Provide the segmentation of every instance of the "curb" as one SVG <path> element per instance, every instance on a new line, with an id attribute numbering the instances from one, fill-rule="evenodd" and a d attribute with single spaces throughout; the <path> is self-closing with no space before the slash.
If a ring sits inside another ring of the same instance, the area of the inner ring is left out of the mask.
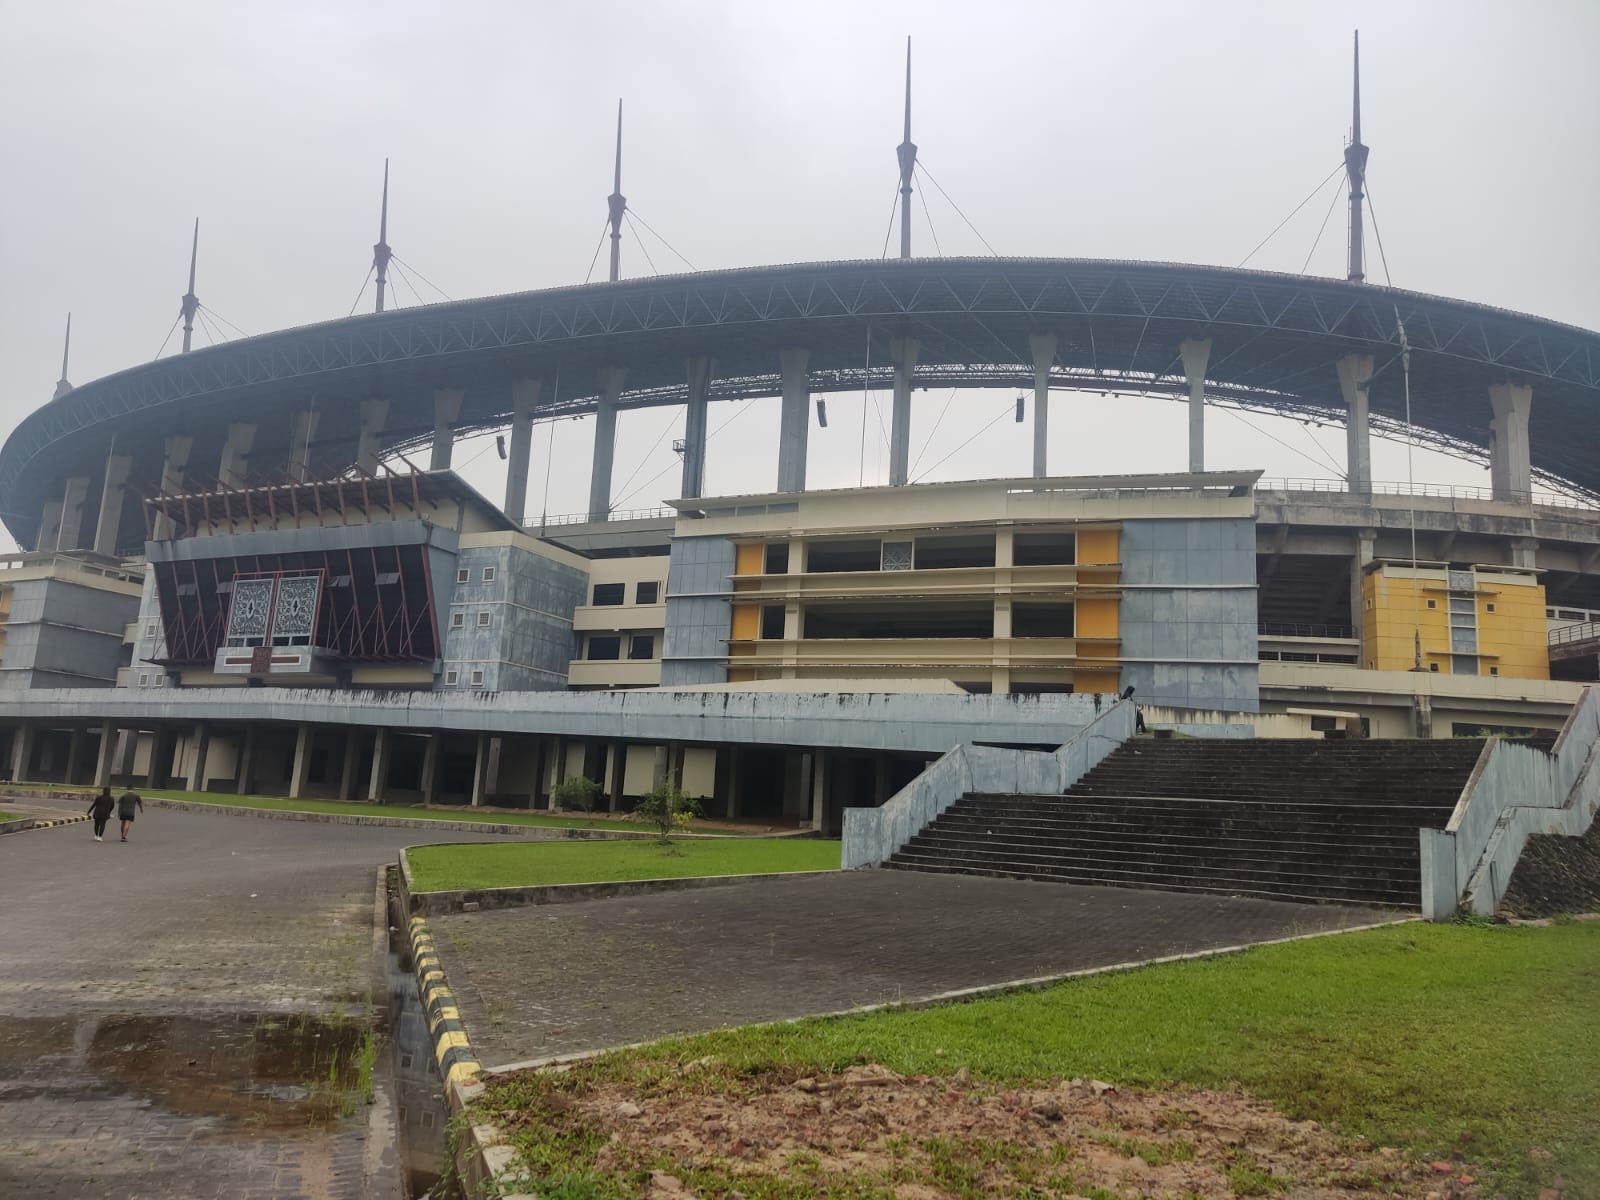
<path id="1" fill-rule="evenodd" d="M 470 1045 L 455 998 L 447 982 L 431 933 L 423 917 L 411 917 L 408 922 L 413 968 L 418 983 L 422 1006 L 440 1073 L 449 1089 L 457 1090 L 474 1082 L 481 1065 Z"/>
<path id="2" fill-rule="evenodd" d="M 34 830 L 39 830 L 86 822 L 90 819 L 86 814 L 64 818 L 46 819 L 23 818 L 19 820 L 0 822 L 0 836 Z"/>

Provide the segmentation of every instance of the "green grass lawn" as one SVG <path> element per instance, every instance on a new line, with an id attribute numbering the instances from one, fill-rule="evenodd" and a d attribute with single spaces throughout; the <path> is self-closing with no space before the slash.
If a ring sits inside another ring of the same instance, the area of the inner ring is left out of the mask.
<path id="1" fill-rule="evenodd" d="M 434 846 L 408 851 L 416 890 L 428 891 L 665 878 L 839 869 L 840 842 L 808 838 L 743 838 L 731 839 L 677 840 L 668 848 L 653 840 Z"/>
<path id="2" fill-rule="evenodd" d="M 1506 1196 L 1531 1198 L 1558 1176 L 1568 1181 L 1564 1196 L 1600 1196 L 1600 1037 L 1594 1032 L 1594 998 L 1600 991 L 1600 922 L 1540 928 L 1408 925 L 1253 950 L 1240 955 L 1089 978 L 1039 991 L 931 1009 L 756 1027 L 673 1041 L 604 1059 L 596 1068 L 607 1078 L 636 1078 L 643 1089 L 672 1086 L 675 1064 L 713 1054 L 730 1076 L 786 1066 L 824 1072 L 875 1061 L 902 1073 L 952 1074 L 962 1067 L 997 1085 L 1084 1075 L 1126 1085 L 1244 1086 L 1298 1119 L 1312 1119 L 1427 1160 L 1459 1157 L 1477 1165 Z M 519 1083 L 513 1079 L 491 1094 L 490 1105 L 515 1110 Z M 547 1151 L 536 1132 L 517 1134 L 536 1162 Z"/>
<path id="3" fill-rule="evenodd" d="M 0 810 L 0 821 L 8 821 L 22 819 L 21 814 L 14 813 L 4 810 Z"/>

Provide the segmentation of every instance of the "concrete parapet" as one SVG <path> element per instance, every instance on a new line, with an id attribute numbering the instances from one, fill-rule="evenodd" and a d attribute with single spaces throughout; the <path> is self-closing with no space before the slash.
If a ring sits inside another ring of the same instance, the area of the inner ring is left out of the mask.
<path id="1" fill-rule="evenodd" d="M 1047 794 L 1064 792 L 1134 733 L 1136 714 L 1132 702 L 1118 701 L 1070 737 L 1055 752 L 1025 751 L 967 743 L 956 746 L 880 807 L 845 809 L 843 826 L 842 869 L 881 865 L 957 799 L 970 792 Z"/>

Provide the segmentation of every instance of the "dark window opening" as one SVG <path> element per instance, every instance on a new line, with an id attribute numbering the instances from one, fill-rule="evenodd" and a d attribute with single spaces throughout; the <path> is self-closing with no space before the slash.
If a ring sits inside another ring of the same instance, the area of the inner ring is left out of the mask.
<path id="1" fill-rule="evenodd" d="M 1026 695 L 1059 694 L 1069 694 L 1074 692 L 1074 685 L 1070 683 L 1014 683 L 1011 689 L 1013 694 Z"/>
<path id="2" fill-rule="evenodd" d="M 993 637 L 993 606 L 969 604 L 924 604 L 909 609 L 885 605 L 876 606 L 817 605 L 806 608 L 803 635 L 806 639 L 928 639 L 961 638 L 986 639 Z"/>
<path id="3" fill-rule="evenodd" d="M 993 535 L 918 538 L 915 547 L 915 566 L 918 570 L 949 568 L 982 568 L 995 566 L 995 540 Z"/>
<path id="4" fill-rule="evenodd" d="M 881 555 L 880 541 L 875 540 L 865 541 L 835 541 L 814 543 L 809 547 L 807 559 L 807 570 L 812 573 L 835 572 L 876 571 L 880 569 Z"/>
<path id="5" fill-rule="evenodd" d="M 776 575 L 787 574 L 789 567 L 789 543 L 772 543 L 765 546 L 764 565 L 764 574 Z"/>
<path id="6" fill-rule="evenodd" d="M 609 584 L 595 584 L 593 591 L 593 606 L 616 606 L 625 604 L 625 585 L 621 583 L 611 583 Z"/>
<path id="7" fill-rule="evenodd" d="M 1053 565 L 1071 565 L 1075 563 L 1075 536 L 1069 532 L 1016 534 L 1013 543 L 1013 563 L 1018 566 Z"/>
<path id="8" fill-rule="evenodd" d="M 1013 605 L 1012 636 L 1018 638 L 1070 638 L 1074 636 L 1074 606 L 1070 603 L 1021 603 Z"/>
<path id="9" fill-rule="evenodd" d="M 785 609 L 783 605 L 766 605 L 761 608 L 760 627 L 760 639 L 765 640 L 779 640 L 784 637 L 785 621 Z"/>
<path id="10" fill-rule="evenodd" d="M 636 603 L 640 605 L 652 605 L 657 603 L 659 598 L 659 582 L 655 581 L 639 582 L 636 588 Z"/>
<path id="11" fill-rule="evenodd" d="M 592 661 L 611 661 L 620 659 L 621 641 L 620 636 L 598 636 L 588 638 L 588 648 L 587 658 Z"/>
<path id="12" fill-rule="evenodd" d="M 648 660 L 654 658 L 654 635 L 635 635 L 630 638 L 628 658 L 632 660 Z"/>

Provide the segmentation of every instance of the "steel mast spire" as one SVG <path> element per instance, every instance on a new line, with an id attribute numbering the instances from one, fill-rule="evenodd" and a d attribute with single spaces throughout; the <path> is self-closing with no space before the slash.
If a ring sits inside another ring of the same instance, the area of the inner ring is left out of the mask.
<path id="1" fill-rule="evenodd" d="M 384 312 L 387 268 L 393 252 L 387 242 L 387 207 L 389 172 L 389 160 L 386 156 L 385 162 L 380 219 L 380 239 L 373 247 L 373 264 L 376 274 L 376 313 Z"/>
<path id="2" fill-rule="evenodd" d="M 1354 47 L 1353 107 L 1350 144 L 1343 151 L 1349 184 L 1349 254 L 1347 278 L 1351 281 L 1360 282 L 1364 280 L 1364 246 L 1363 213 L 1365 172 L 1369 149 L 1361 141 L 1359 54 L 1359 31 L 1355 31 Z"/>
<path id="3" fill-rule="evenodd" d="M 195 292 L 199 217 L 195 221 L 187 292 L 180 300 L 183 329 L 182 351 L 186 353 L 190 351 L 195 317 L 199 307 L 199 302 Z"/>
<path id="4" fill-rule="evenodd" d="M 912 180 L 916 162 L 917 146 L 911 141 L 911 37 L 907 36 L 903 142 L 896 148 L 900 169 L 901 221 L 900 258 L 911 258 L 910 227 Z"/>
<path id="5" fill-rule="evenodd" d="M 68 379 L 68 365 L 70 349 L 71 313 L 67 314 L 66 329 L 61 372 L 61 376 L 57 383 L 54 391 L 53 398 L 58 399 L 70 392 L 73 388 Z"/>
<path id="6" fill-rule="evenodd" d="M 608 198 L 608 204 L 611 244 L 609 270 L 609 281 L 617 281 L 619 277 L 620 257 L 621 222 L 626 212 L 626 200 L 621 191 L 622 108 L 622 101 L 619 97 L 618 109 L 613 193 Z"/>

